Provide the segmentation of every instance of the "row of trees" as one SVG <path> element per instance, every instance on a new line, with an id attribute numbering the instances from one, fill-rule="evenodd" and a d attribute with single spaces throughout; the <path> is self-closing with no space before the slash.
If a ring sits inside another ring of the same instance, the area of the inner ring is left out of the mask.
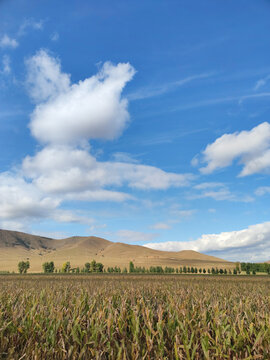
<path id="1" fill-rule="evenodd" d="M 270 274 L 270 264 L 268 263 L 246 263 L 242 262 L 244 263 L 240 263 L 240 267 L 241 271 L 247 272 L 245 273 L 247 274 L 259 272 Z M 239 268 L 239 265 L 238 266 Z"/>
<path id="2" fill-rule="evenodd" d="M 212 268 L 204 269 L 206 268 L 188 267 L 186 266 L 178 268 L 157 266 L 151 266 L 148 270 L 144 267 L 136 266 L 136 268 L 132 260 L 129 265 L 129 272 L 126 267 L 123 270 L 119 267 L 107 267 L 107 273 L 141 273 L 170 274 L 174 273 L 179 274 L 199 274 L 232 274 L 236 275 L 241 273 L 242 271 L 248 274 L 256 274 L 256 272 L 264 272 L 270 275 L 270 264 L 264 263 L 237 263 L 235 269 L 231 270 L 224 269 Z M 91 273 L 99 273 L 106 272 L 103 264 L 92 260 L 93 261 L 85 263 L 85 267 L 81 269 L 78 267 L 72 269 L 70 262 L 65 262 L 60 270 L 56 269 L 53 261 L 43 263 L 42 267 L 44 273 Z M 30 261 L 22 261 L 18 263 L 18 269 L 20 274 L 26 274 L 30 266 Z"/>
<path id="3" fill-rule="evenodd" d="M 55 272 L 68 273 L 102 273 L 104 269 L 104 265 L 102 263 L 98 263 L 94 260 L 90 262 L 85 263 L 85 265 L 83 269 L 78 268 L 80 267 L 72 268 L 70 262 L 65 262 L 62 266 L 61 270 L 57 271 L 57 269 L 55 269 L 54 261 L 42 263 L 44 273 L 51 273 Z"/>
<path id="4" fill-rule="evenodd" d="M 132 273 L 146 273 L 167 274 L 174 273 L 179 274 L 184 273 L 184 274 L 188 273 L 195 274 L 207 274 L 205 273 L 212 274 L 235 274 L 235 275 L 239 273 L 235 268 L 232 272 L 232 270 L 213 268 L 209 269 L 193 267 L 188 267 L 186 266 L 178 268 L 168 267 L 163 268 L 162 266 L 152 266 L 148 269 L 145 269 L 145 267 L 135 267 L 133 263 L 134 262 L 130 262 L 129 267 L 129 272 Z"/>

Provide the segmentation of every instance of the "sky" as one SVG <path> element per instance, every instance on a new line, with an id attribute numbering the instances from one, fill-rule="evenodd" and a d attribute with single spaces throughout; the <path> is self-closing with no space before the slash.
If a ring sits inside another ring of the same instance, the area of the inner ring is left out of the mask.
<path id="1" fill-rule="evenodd" d="M 270 206 L 270 1 L 256 0 L 188 0 L 152 0 L 142 1 L 122 0 L 76 1 L 28 0 L 0 1 L 0 228 L 21 231 L 56 238 L 63 238 L 75 235 L 104 237 L 109 240 L 141 245 L 160 250 L 178 251 L 190 249 L 234 261 L 266 261 L 270 259 Z"/>

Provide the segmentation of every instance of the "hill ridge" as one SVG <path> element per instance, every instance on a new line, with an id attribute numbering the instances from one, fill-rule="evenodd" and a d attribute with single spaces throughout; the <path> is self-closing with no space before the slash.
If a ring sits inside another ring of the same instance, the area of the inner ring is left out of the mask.
<path id="1" fill-rule="evenodd" d="M 106 267 L 113 266 L 128 267 L 130 261 L 134 262 L 135 266 L 165 266 L 177 267 L 186 266 L 195 266 L 199 268 L 222 267 L 233 268 L 234 264 L 223 259 L 205 254 L 192 250 L 185 250 L 177 252 L 164 251 L 151 249 L 140 245 L 134 245 L 121 242 L 114 242 L 95 236 L 73 236 L 58 240 L 47 237 L 29 234 L 22 232 L 0 229 L 0 270 L 16 270 L 18 262 L 25 259 L 29 259 L 31 263 L 30 271 L 41 271 L 42 263 L 46 261 L 55 261 L 56 267 L 60 268 L 65 261 L 70 261 L 73 266 L 83 267 L 85 263 L 93 259 L 103 263 Z"/>

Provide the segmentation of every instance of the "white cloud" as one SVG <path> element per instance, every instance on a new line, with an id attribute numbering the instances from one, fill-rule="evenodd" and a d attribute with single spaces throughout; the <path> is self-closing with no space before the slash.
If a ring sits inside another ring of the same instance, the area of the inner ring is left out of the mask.
<path id="1" fill-rule="evenodd" d="M 0 226 L 7 229 L 30 231 L 29 228 L 30 222 L 34 220 L 47 219 L 51 219 L 58 222 L 78 223 L 90 225 L 93 224 L 94 220 L 86 216 L 78 215 L 72 211 L 59 208 L 63 199 L 60 197 L 51 196 L 41 191 L 33 183 L 25 181 L 19 174 L 7 173 L 0 173 L 0 206 L 1 210 L 0 215 Z"/>
<path id="2" fill-rule="evenodd" d="M 165 190 L 171 187 L 179 187 L 188 185 L 193 176 L 189 174 L 179 174 L 166 172 L 158 168 L 152 166 L 122 163 L 113 163 L 108 162 L 103 164 L 104 168 L 107 173 L 111 175 L 110 181 L 113 181 L 115 185 L 119 184 L 127 184 L 129 187 L 144 190 L 152 189 L 161 190 Z"/>
<path id="3" fill-rule="evenodd" d="M 37 53 L 34 57 L 28 60 L 28 76 L 27 81 L 32 98 L 36 101 L 42 101 L 35 109 L 31 116 L 30 128 L 33 135 L 40 141 L 45 143 L 62 144 L 73 143 L 77 144 L 90 139 L 113 139 L 120 135 L 129 120 L 129 114 L 127 110 L 127 100 L 121 97 L 122 91 L 127 82 L 131 80 L 135 72 L 134 68 L 129 63 L 120 63 L 115 66 L 108 62 L 103 65 L 98 74 L 79 82 L 76 84 L 70 84 L 69 75 L 62 73 L 59 62 L 49 55 L 46 51 L 42 50 Z"/>
<path id="4" fill-rule="evenodd" d="M 72 197 L 91 199 L 106 198 L 106 194 L 111 199 L 118 201 L 121 199 L 128 199 L 127 194 L 104 191 L 104 187 L 112 186 L 119 187 L 126 185 L 131 188 L 146 190 L 150 189 L 163 190 L 173 187 L 186 186 L 193 176 L 186 174 L 180 174 L 168 173 L 158 168 L 151 166 L 137 164 L 118 162 L 99 162 L 91 155 L 86 150 L 67 146 L 47 146 L 33 157 L 28 156 L 24 159 L 22 167 L 25 175 L 32 179 L 38 188 L 45 192 L 63 194 L 72 193 Z"/>
<path id="5" fill-rule="evenodd" d="M 24 220 L 22 221 L 18 220 L 4 220 L 0 218 L 0 228 L 2 229 L 14 231 L 28 232 L 30 231 L 29 226 L 29 224 Z"/>
<path id="6" fill-rule="evenodd" d="M 196 210 L 194 209 L 182 210 L 184 209 L 180 210 L 182 209 L 172 208 L 170 212 L 175 216 L 179 217 L 180 218 L 190 217 L 191 216 L 196 213 Z"/>
<path id="7" fill-rule="evenodd" d="M 194 189 L 200 190 L 204 190 L 207 189 L 224 187 L 225 185 L 223 183 L 217 182 L 203 182 L 205 183 L 201 183 L 194 186 Z"/>
<path id="8" fill-rule="evenodd" d="M 158 236 L 158 234 L 148 233 L 141 232 L 137 231 L 127 230 L 119 230 L 116 234 L 116 238 L 119 239 L 120 242 L 130 243 L 139 242 L 151 241 L 152 240 Z"/>
<path id="9" fill-rule="evenodd" d="M 16 39 L 10 37 L 7 34 L 3 35 L 0 39 L 0 47 L 5 48 L 15 48 L 19 45 Z"/>
<path id="10" fill-rule="evenodd" d="M 261 196 L 265 195 L 266 194 L 270 194 L 270 186 L 263 186 L 258 188 L 257 188 L 255 192 L 256 195 Z"/>
<path id="11" fill-rule="evenodd" d="M 203 174 L 207 174 L 211 173 L 217 169 L 224 168 L 232 165 L 234 160 L 239 159 L 239 163 L 243 164 L 243 168 L 239 176 L 245 176 L 260 172 L 268 171 L 270 168 L 270 124 L 265 122 L 248 131 L 236 132 L 232 134 L 225 134 L 219 138 L 213 143 L 208 145 L 203 152 L 203 162 L 207 162 L 206 166 L 201 168 L 200 170 Z"/>
<path id="12" fill-rule="evenodd" d="M 78 215 L 77 214 L 73 212 L 68 210 L 64 210 L 60 209 L 61 210 L 55 210 L 52 215 L 52 217 L 55 221 L 59 222 L 70 223 L 79 223 L 84 224 L 91 225 L 96 221 L 92 218 L 90 218 L 86 216 Z"/>
<path id="13" fill-rule="evenodd" d="M 67 93 L 70 87 L 70 75 L 61 72 L 61 66 L 59 60 L 51 56 L 44 50 L 40 50 L 40 51 L 26 61 L 27 71 L 27 78 L 26 82 L 29 93 L 32 99 L 36 102 L 42 102 L 56 97 L 63 93 Z"/>
<path id="14" fill-rule="evenodd" d="M 113 156 L 114 161 L 118 162 L 133 163 L 138 163 L 138 160 L 133 157 L 130 154 L 122 152 L 116 152 L 118 153 L 114 153 Z"/>
<path id="15" fill-rule="evenodd" d="M 10 63 L 10 59 L 8 55 L 4 55 L 2 61 L 3 66 L 3 70 L 1 71 L 2 73 L 7 75 L 10 74 L 11 70 Z"/>
<path id="16" fill-rule="evenodd" d="M 47 143 L 33 156 L 26 156 L 21 165 L 9 173 L 0 173 L 0 221 L 27 221 L 31 219 L 47 218 L 59 222 L 77 222 L 90 224 L 92 220 L 60 208 L 67 201 L 109 201 L 120 202 L 137 199 L 130 194 L 120 191 L 122 187 L 143 190 L 165 190 L 171 187 L 186 186 L 193 177 L 189 174 L 179 174 L 166 172 L 156 167 L 135 163 L 127 154 L 119 153 L 115 154 L 114 161 L 98 161 L 90 152 L 90 146 L 88 140 L 97 137 L 106 139 L 115 137 L 120 134 L 129 118 L 126 100 L 121 98 L 121 93 L 127 81 L 131 80 L 135 70 L 128 64 L 119 64 L 115 66 L 107 62 L 98 73 L 90 78 L 72 85 L 69 76 L 61 71 L 60 61 L 49 55 L 45 50 L 41 50 L 34 56 L 27 60 L 28 75 L 27 84 L 30 95 L 37 104 L 31 118 L 30 127 L 37 140 Z M 43 114 L 50 114 L 49 119 Z"/>
<path id="17" fill-rule="evenodd" d="M 167 223 L 160 222 L 158 223 L 157 223 L 151 226 L 152 229 L 161 230 L 171 229 L 170 228 L 172 227 Z"/>
<path id="18" fill-rule="evenodd" d="M 0 215 L 0 219 L 10 220 L 27 218 L 31 217 L 35 218 L 48 217 L 53 210 L 57 208 L 60 203 L 59 199 L 45 196 L 34 186 L 30 183 L 28 183 L 21 178 L 11 173 L 0 173 L 0 206 L 1 210 Z"/>
<path id="19" fill-rule="evenodd" d="M 229 200 L 230 201 L 236 201 L 236 200 L 235 196 L 227 189 L 223 188 L 215 191 L 206 191 L 194 197 L 201 198 L 211 198 L 217 201 Z"/>
<path id="20" fill-rule="evenodd" d="M 254 155 L 250 158 L 246 160 L 244 158 L 243 162 L 245 162 L 245 165 L 243 169 L 240 174 L 241 177 L 257 173 L 269 172 L 270 168 L 270 149 L 266 150 L 260 154 L 256 155 Z"/>
<path id="21" fill-rule="evenodd" d="M 199 160 L 198 155 L 196 155 L 192 158 L 191 162 L 191 166 L 196 167 L 199 165 Z"/>
<path id="22" fill-rule="evenodd" d="M 148 243 L 143 245 L 151 249 L 170 251 L 193 250 L 210 254 L 214 254 L 218 256 L 223 256 L 234 261 L 240 260 L 253 261 L 267 261 L 270 257 L 270 221 L 256 225 L 252 225 L 245 229 L 237 231 L 228 232 L 224 232 L 217 234 L 204 234 L 199 239 L 192 241 L 175 241 L 155 243 Z"/>
<path id="23" fill-rule="evenodd" d="M 211 198 L 217 201 L 223 201 L 246 202 L 251 202 L 254 200 L 251 196 L 247 195 L 237 194 L 233 194 L 225 184 L 218 182 L 205 182 L 192 187 L 196 190 L 200 190 L 199 191 L 198 193 L 194 193 L 188 196 L 189 200 L 190 199 Z"/>
<path id="24" fill-rule="evenodd" d="M 103 201 L 109 202 L 107 201 L 116 202 L 122 202 L 130 200 L 135 200 L 135 198 L 127 193 L 102 189 L 97 189 L 99 190 L 88 190 L 80 192 L 72 192 L 68 193 L 65 197 L 65 199 L 70 200 L 88 201 L 99 202 Z"/>

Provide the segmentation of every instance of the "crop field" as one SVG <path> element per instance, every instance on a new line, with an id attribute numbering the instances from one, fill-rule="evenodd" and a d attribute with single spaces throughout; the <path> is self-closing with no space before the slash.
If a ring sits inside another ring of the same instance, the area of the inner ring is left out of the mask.
<path id="1" fill-rule="evenodd" d="M 114 275 L 14 275 L 0 276 L 0 359 L 127 359 L 270 359 L 270 277 L 221 276 L 163 275 Z"/>

